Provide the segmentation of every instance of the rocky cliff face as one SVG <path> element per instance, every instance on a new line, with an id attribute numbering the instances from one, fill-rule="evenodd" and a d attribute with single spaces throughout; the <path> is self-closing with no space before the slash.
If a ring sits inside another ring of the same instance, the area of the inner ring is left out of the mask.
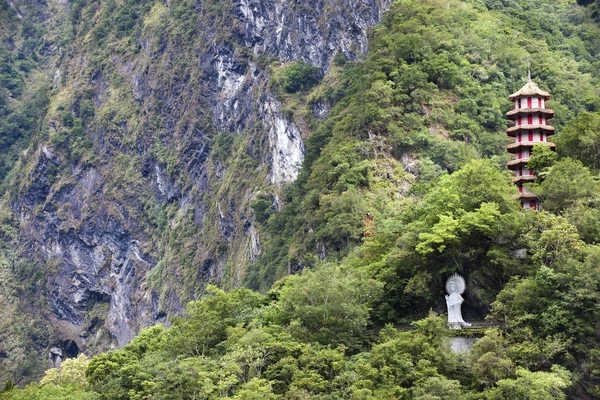
<path id="1" fill-rule="evenodd" d="M 49 311 L 45 318 L 53 327 L 47 345 L 61 345 L 91 352 L 126 344 L 144 326 L 163 320 L 181 310 L 182 304 L 201 295 L 205 284 L 213 282 L 230 288 L 242 284 L 246 264 L 254 261 L 261 251 L 260 230 L 253 218 L 252 203 L 259 197 L 269 199 L 277 209 L 280 188 L 295 179 L 302 160 L 307 129 L 299 129 L 270 88 L 269 62 L 303 60 L 326 71 L 336 52 L 343 52 L 349 60 L 358 60 L 367 50 L 367 29 L 379 20 L 389 0 L 331 1 L 237 0 L 231 5 L 219 2 L 172 4 L 159 2 L 137 11 L 134 27 L 124 33 L 99 32 L 108 18 L 126 12 L 127 4 L 107 10 L 92 2 L 85 2 L 73 26 L 73 44 L 66 50 L 55 47 L 49 61 L 59 66 L 47 74 L 54 83 L 54 95 L 37 142 L 22 156 L 4 201 L 17 220 L 19 240 L 34 243 L 21 256 L 36 263 L 46 278 L 45 290 Z M 61 2 L 54 4 L 65 17 L 76 5 Z M 327 104 L 320 104 L 316 114 L 326 113 Z M 194 13 L 195 19 L 188 25 L 186 13 Z"/>

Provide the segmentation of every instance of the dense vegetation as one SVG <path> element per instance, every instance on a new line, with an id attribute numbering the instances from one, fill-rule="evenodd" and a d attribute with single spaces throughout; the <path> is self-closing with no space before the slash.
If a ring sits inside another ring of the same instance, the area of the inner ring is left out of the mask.
<path id="1" fill-rule="evenodd" d="M 324 102 L 334 106 L 326 121 L 312 120 L 305 161 L 299 178 L 287 191 L 284 207 L 276 213 L 267 199 L 257 199 L 252 207 L 267 236 L 264 256 L 251 267 L 246 283 L 252 289 L 238 289 L 227 293 L 212 287 L 204 298 L 190 303 L 184 316 L 173 319 L 171 327 L 155 326 L 144 331 L 127 347 L 87 359 L 83 356 L 65 363 L 61 371 L 49 370 L 43 380 L 20 391 L 8 384 L 0 399 L 191 399 L 195 398 L 440 399 L 550 399 L 600 397 L 600 192 L 600 31 L 595 3 L 584 9 L 568 1 L 533 0 L 493 1 L 398 0 L 371 34 L 369 57 L 362 63 L 351 63 L 337 56 L 328 77 L 303 62 L 273 68 L 273 90 L 278 90 L 293 117 L 301 108 Z M 538 176 L 534 189 L 544 201 L 544 212 L 521 212 L 512 196 L 516 193 L 505 166 L 507 95 L 521 86 L 529 65 L 536 83 L 553 94 L 551 106 L 556 112 L 558 156 L 537 148 L 531 163 Z M 444 328 L 443 281 L 457 271 L 468 281 L 464 314 L 467 320 L 489 319 L 496 327 L 473 332 L 481 337 L 469 355 L 455 355 L 447 346 L 452 333 Z M 116 13 L 116 32 L 102 26 L 92 29 L 94 41 L 110 34 L 120 38 L 135 34 L 137 21 L 151 8 L 134 2 Z M 362 217 L 367 211 L 375 214 L 375 235 L 363 237 Z M 81 114 L 63 123 L 81 135 Z M 89 156 L 89 145 L 71 146 L 76 158 Z M 54 138 L 59 144 L 78 139 L 76 133 Z M 76 23 L 73 30 L 82 33 L 91 27 Z M 75 16 L 85 4 L 77 1 L 73 6 Z M 9 67 L 6 79 L 19 81 Z M 190 21 L 176 26 L 193 29 Z"/>
<path id="2" fill-rule="evenodd" d="M 13 166 L 20 152 L 27 148 L 29 140 L 36 130 L 45 113 L 48 101 L 48 89 L 44 83 L 35 76 L 40 56 L 40 51 L 43 44 L 43 30 L 36 22 L 36 5 L 34 1 L 32 4 L 24 5 L 24 10 L 31 14 L 30 19 L 27 23 L 20 24 L 16 12 L 12 11 L 7 3 L 0 4 L 0 37 L 4 43 L 0 50 L 0 185 Z"/>
<path id="3" fill-rule="evenodd" d="M 522 364 L 518 347 L 511 347 L 499 329 L 490 329 L 468 356 L 460 357 L 448 350 L 444 318 L 433 315 L 415 323 L 414 331 L 399 331 L 389 326 L 372 335 L 368 352 L 356 346 L 367 338 L 364 334 L 372 302 L 381 294 L 381 287 L 362 272 L 325 265 L 316 271 L 289 278 L 265 297 L 243 288 L 226 293 L 215 288 L 202 300 L 189 304 L 187 317 L 174 321 L 172 328 L 156 326 L 144 331 L 124 349 L 95 357 L 90 361 L 84 356 L 65 361 L 60 371 L 49 370 L 39 385 L 33 384 L 22 390 L 11 390 L 0 397 L 8 399 L 53 399 L 57 398 L 84 399 L 176 399 L 213 398 L 258 399 L 337 399 L 342 398 L 365 399 L 461 399 L 476 398 L 499 399 L 565 399 L 563 391 L 571 385 L 572 375 L 564 368 L 554 364 L 549 371 L 528 371 Z"/>

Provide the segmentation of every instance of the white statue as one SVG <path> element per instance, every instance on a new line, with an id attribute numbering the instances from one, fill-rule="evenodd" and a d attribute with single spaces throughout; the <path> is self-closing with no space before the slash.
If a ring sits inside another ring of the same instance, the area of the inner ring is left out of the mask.
<path id="1" fill-rule="evenodd" d="M 468 327 L 472 325 L 464 321 L 461 312 L 461 307 L 464 300 L 461 295 L 464 291 L 466 286 L 463 277 L 457 274 L 453 274 L 446 282 L 446 289 L 449 294 L 445 296 L 448 310 L 448 326 L 452 329 L 460 329 L 463 327 Z"/>

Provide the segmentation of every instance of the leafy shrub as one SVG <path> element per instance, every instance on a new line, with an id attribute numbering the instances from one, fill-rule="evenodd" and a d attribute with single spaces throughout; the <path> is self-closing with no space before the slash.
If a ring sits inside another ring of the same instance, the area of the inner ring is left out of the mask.
<path id="1" fill-rule="evenodd" d="M 294 93 L 299 91 L 309 89 L 318 83 L 321 77 L 321 72 L 320 68 L 311 66 L 311 65 L 302 61 L 298 61 L 287 65 L 276 77 L 276 79 L 286 93 Z"/>
<path id="2" fill-rule="evenodd" d="M 271 202 L 265 199 L 258 199 L 252 203 L 251 207 L 254 211 L 256 220 L 260 223 L 265 223 L 268 219 L 271 214 L 274 210 Z"/>

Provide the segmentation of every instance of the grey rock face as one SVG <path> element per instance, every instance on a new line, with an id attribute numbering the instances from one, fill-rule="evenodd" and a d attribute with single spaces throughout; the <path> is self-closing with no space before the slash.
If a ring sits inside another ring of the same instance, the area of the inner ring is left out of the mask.
<path id="1" fill-rule="evenodd" d="M 386 9 L 391 4 L 391 0 L 343 0 L 339 1 L 325 0 L 310 0 L 302 2 L 295 2 L 276 0 L 237 0 L 238 10 L 238 18 L 243 24 L 240 34 L 244 44 L 257 54 L 261 52 L 273 54 L 283 61 L 303 60 L 323 69 L 327 69 L 332 58 L 338 51 L 343 52 L 349 60 L 355 60 L 367 52 L 367 29 L 377 23 Z"/>
<path id="2" fill-rule="evenodd" d="M 129 342 L 139 330 L 142 322 L 156 319 L 156 310 L 142 299 L 141 282 L 145 274 L 156 262 L 139 249 L 139 242 L 132 237 L 131 228 L 123 224 L 124 216 L 109 215 L 109 210 L 102 208 L 93 213 L 90 218 L 81 219 L 84 209 L 91 207 L 91 198 L 100 196 L 103 183 L 97 171 L 92 168 L 85 171 L 74 171 L 78 179 L 75 184 L 63 187 L 57 192 L 53 192 L 47 176 L 50 167 L 60 166 L 60 160 L 54 156 L 51 148 L 43 145 L 37 153 L 37 159 L 29 188 L 13 206 L 13 211 L 21 217 L 22 235 L 38 243 L 37 255 L 51 267 L 46 285 L 49 305 L 57 320 L 72 326 L 81 334 L 77 337 L 58 337 L 62 339 L 73 339 L 79 347 L 84 345 L 85 337 L 91 333 L 97 334 L 99 329 L 107 329 L 113 338 L 114 344 L 122 346 Z M 86 332 L 89 312 L 95 307 L 106 303 L 108 311 L 105 327 L 94 327 L 95 332 Z M 32 209 L 35 204 L 46 204 L 40 216 L 33 216 Z M 68 211 L 55 209 L 56 205 L 68 205 Z M 121 209 L 122 215 L 127 213 Z M 63 217 L 68 212 L 68 218 Z"/>
<path id="3" fill-rule="evenodd" d="M 261 118 L 268 130 L 269 146 L 271 157 L 271 183 L 276 184 L 289 183 L 296 179 L 299 170 L 304 156 L 304 146 L 299 129 L 292 123 L 286 119 L 282 112 L 280 103 L 273 97 L 269 95 L 264 99 L 262 108 L 260 111 Z"/>
<path id="4" fill-rule="evenodd" d="M 278 0 L 236 0 L 236 17 L 242 24 L 237 33 L 241 42 L 256 54 L 264 53 L 276 56 L 283 61 L 303 60 L 326 71 L 337 52 L 342 52 L 350 60 L 356 60 L 367 52 L 367 30 L 381 19 L 383 12 L 391 5 L 391 0 L 331 1 L 311 0 L 301 3 Z M 246 67 L 236 58 L 232 49 L 220 49 L 214 58 L 213 68 L 216 72 L 218 93 L 214 98 L 219 100 L 214 103 L 215 115 L 219 127 L 224 130 L 240 132 L 249 127 L 250 116 L 256 117 L 265 124 L 270 150 L 271 182 L 275 184 L 289 183 L 295 179 L 304 156 L 304 145 L 299 131 L 295 124 L 282 114 L 280 102 L 268 93 L 258 100 L 259 114 L 251 115 L 255 105 L 251 91 L 258 87 L 265 91 L 265 81 L 269 79 L 251 63 Z M 314 111 L 321 118 L 325 118 L 329 111 L 329 105 L 322 103 Z"/>

